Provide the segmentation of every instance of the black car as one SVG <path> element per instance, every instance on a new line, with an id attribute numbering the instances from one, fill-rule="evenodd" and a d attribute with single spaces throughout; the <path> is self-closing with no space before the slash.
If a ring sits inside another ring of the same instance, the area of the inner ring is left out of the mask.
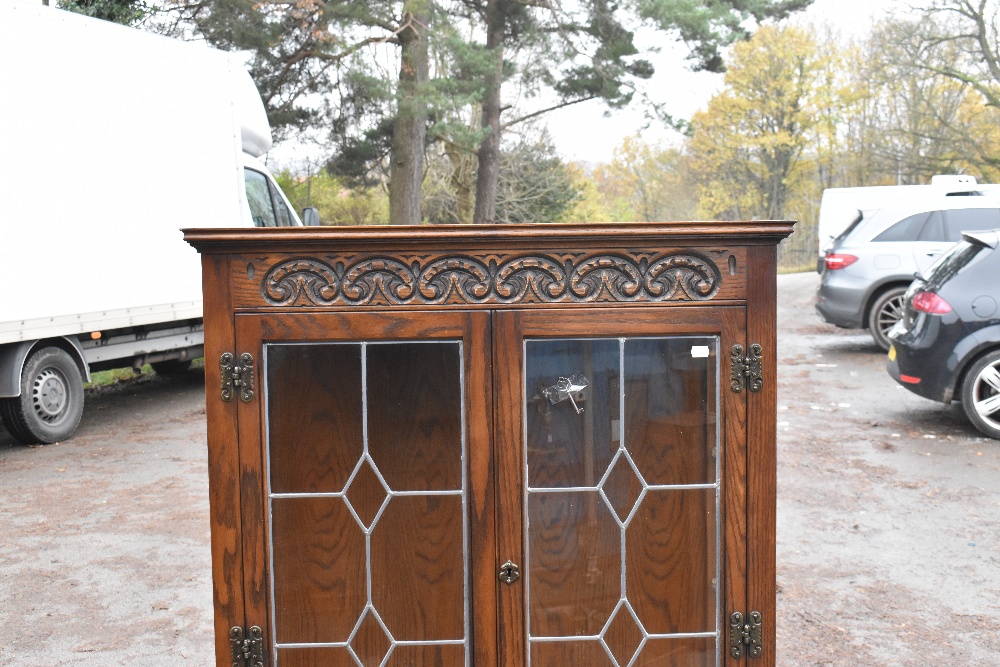
<path id="1" fill-rule="evenodd" d="M 904 295 L 904 315 L 888 334 L 892 345 L 889 351 L 888 371 L 895 380 L 911 391 L 927 398 L 947 403 L 957 399 L 976 428 L 989 437 L 1000 439 L 1000 230 L 962 233 L 963 240 L 948 251 L 922 276 L 918 276 Z"/>

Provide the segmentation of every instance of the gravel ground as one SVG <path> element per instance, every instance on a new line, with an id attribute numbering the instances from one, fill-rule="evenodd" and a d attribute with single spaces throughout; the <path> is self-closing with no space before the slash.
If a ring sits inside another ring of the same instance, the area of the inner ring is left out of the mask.
<path id="1" fill-rule="evenodd" d="M 791 667 L 848 666 L 913 666 L 997 667 L 1000 657 L 995 621 L 1000 611 L 1000 442 L 979 437 L 958 407 L 932 403 L 897 387 L 884 371 L 884 355 L 864 332 L 841 331 L 821 323 L 812 311 L 816 274 L 779 276 L 778 665 Z M 154 378 L 90 394 L 79 433 L 69 442 L 42 447 L 22 447 L 0 429 L 0 665 L 14 667 L 212 665 L 211 594 L 203 383 L 192 373 L 181 379 Z"/>

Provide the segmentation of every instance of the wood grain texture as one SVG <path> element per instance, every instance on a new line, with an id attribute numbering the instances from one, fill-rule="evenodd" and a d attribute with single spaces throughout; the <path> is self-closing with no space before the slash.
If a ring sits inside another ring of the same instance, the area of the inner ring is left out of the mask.
<path id="1" fill-rule="evenodd" d="M 346 642 L 367 604 L 365 537 L 341 498 L 318 497 L 277 498 L 272 501 L 272 526 L 274 545 L 274 608 L 278 643 L 318 643 Z"/>
<path id="2" fill-rule="evenodd" d="M 394 649 L 387 662 L 385 667 L 465 667 L 465 647 L 454 645 L 417 646 L 408 645 L 406 646 L 398 646 Z M 478 666 L 479 662 L 473 663 Z"/>
<path id="3" fill-rule="evenodd" d="M 466 377 L 465 391 L 468 420 L 468 463 L 467 472 L 471 574 L 470 581 L 473 664 L 477 667 L 495 667 L 501 658 L 498 640 L 498 586 L 497 573 L 499 566 L 497 543 L 497 506 L 495 465 L 494 412 L 493 322 L 491 313 L 478 312 L 465 314 L 466 331 L 465 360 Z"/>
<path id="4" fill-rule="evenodd" d="M 277 651 L 279 667 L 356 667 L 356 663 L 346 648 L 336 647 L 312 647 L 308 648 L 281 648 Z M 227 663 L 224 667 L 231 667 Z M 223 667 L 221 662 L 218 667 Z"/>
<path id="5" fill-rule="evenodd" d="M 595 635 L 599 633 L 619 602 L 621 595 L 621 532 L 609 509 L 596 491 L 547 493 L 529 492 L 527 514 L 527 545 L 529 556 L 524 578 L 530 602 L 529 615 L 529 631 L 531 637 L 562 637 Z"/>
<path id="6" fill-rule="evenodd" d="M 748 342 L 761 344 L 763 351 L 763 390 L 748 397 L 748 540 L 749 545 L 748 598 L 748 611 L 757 610 L 763 614 L 763 652 L 759 663 L 766 667 L 775 666 L 776 572 L 776 414 L 777 346 L 776 323 L 776 248 L 763 246 L 751 248 L 749 274 L 752 280 L 748 290 L 748 313 L 747 330 Z"/>
<path id="7" fill-rule="evenodd" d="M 235 337 L 237 356 L 249 351 L 254 359 L 254 383 L 258 390 L 250 402 L 236 401 L 239 445 L 239 471 L 241 487 L 240 510 L 242 515 L 243 587 L 247 626 L 256 625 L 262 628 L 265 642 L 269 644 L 272 634 L 270 608 L 270 569 L 268 565 L 268 513 L 264 431 L 266 406 L 259 389 L 262 383 L 260 364 L 262 349 L 258 332 L 246 319 L 236 318 Z"/>
<path id="8" fill-rule="evenodd" d="M 216 663 L 223 666 L 229 658 L 229 629 L 235 625 L 244 626 L 246 618 L 243 596 L 243 560 L 241 534 L 239 456 L 237 432 L 237 407 L 220 399 L 221 371 L 217 361 L 223 353 L 233 351 L 235 339 L 231 302 L 229 298 L 228 261 L 225 257 L 202 257 L 205 324 L 205 358 L 206 414 L 208 422 L 208 468 Z"/>
<path id="9" fill-rule="evenodd" d="M 525 578 L 508 586 L 497 581 L 497 568 L 508 559 L 552 576 L 553 607 L 573 606 L 593 561 L 573 532 L 539 520 L 545 557 L 573 563 L 565 568 L 525 563 L 525 450 L 559 444 L 533 465 L 543 486 L 572 478 L 590 486 L 602 477 L 618 444 L 609 422 L 625 419 L 639 468 L 651 484 L 706 482 L 713 476 L 713 422 L 719 422 L 720 509 L 715 515 L 714 490 L 649 491 L 626 533 L 628 593 L 653 594 L 633 602 L 648 631 L 692 620 L 715 627 L 715 586 L 724 611 L 763 612 L 765 658 L 757 664 L 774 665 L 774 245 L 792 231 L 788 221 L 724 223 L 663 223 L 273 230 L 187 230 L 185 238 L 206 255 L 206 354 L 260 352 L 264 343 L 465 340 L 465 428 L 469 571 L 445 585 L 436 570 L 454 570 L 455 535 L 462 535 L 462 507 L 429 511 L 429 502 L 444 508 L 457 497 L 408 497 L 409 509 L 396 496 L 374 530 L 374 551 L 386 566 L 380 595 L 394 625 L 432 633 L 446 615 L 430 611 L 438 584 L 451 601 L 464 586 L 472 597 L 473 665 L 521 667 L 527 662 Z M 335 489 L 352 454 L 342 445 L 316 445 L 328 433 L 347 441 L 349 409 L 302 421 L 306 438 L 289 446 L 297 465 L 265 465 L 264 429 L 268 416 L 263 400 L 211 407 L 214 366 L 208 368 L 213 555 L 218 664 L 228 666 L 228 626 L 259 624 L 270 643 L 267 480 L 286 479 L 288 488 Z M 720 374 L 727 379 L 729 346 L 759 342 L 764 347 L 764 392 L 734 394 L 695 368 L 673 366 L 665 387 L 660 373 L 639 374 L 626 386 L 627 414 L 597 404 L 620 390 L 583 361 L 594 382 L 582 420 L 556 412 L 523 426 L 533 387 L 524 387 L 523 339 L 601 337 L 720 336 Z M 386 381 L 375 388 L 387 407 L 375 410 L 375 439 L 393 484 L 452 489 L 463 468 L 445 464 L 457 428 L 443 416 L 454 376 L 388 359 Z M 634 665 L 711 665 L 735 666 L 723 636 L 720 649 L 708 639 L 647 639 Z M 533 665 L 599 665 L 613 662 L 599 641 L 531 643 Z M 297 512 L 295 521 L 311 515 L 313 527 L 298 526 L 280 558 L 329 558 L 331 529 L 323 512 Z M 592 528 L 615 516 L 596 492 L 573 492 L 597 498 L 563 498 L 561 520 Z M 388 664 L 460 664 L 462 647 L 395 647 Z M 347 649 L 281 649 L 282 667 L 340 664 Z M 637 500 L 637 480 L 623 467 L 612 474 L 605 491 L 620 516 Z M 383 497 L 367 468 L 350 494 L 369 522 Z M 634 651 L 636 629 L 623 617 L 614 619 L 605 639 L 621 661 Z M 369 623 L 363 637 L 363 664 L 377 664 L 386 645 L 378 624 Z M 315 416 L 338 389 L 315 378 L 282 391 L 327 394 L 302 414 Z M 304 567 L 316 590 L 329 588 L 330 564 Z M 404 390 L 389 382 L 393 369 L 422 380 Z M 389 604 L 397 598 L 417 599 L 415 617 L 407 614 Z M 400 423 L 401 406 L 409 405 L 427 419 Z M 271 418 L 286 433 L 299 428 L 294 415 Z M 400 551 L 417 554 L 411 566 L 398 567 Z M 716 416 L 705 396 L 718 392 L 722 403 Z M 721 556 L 721 581 L 713 583 L 715 551 Z M 722 521 L 721 544 L 711 544 L 716 519 Z M 302 407 L 291 399 L 278 409 L 283 415 Z M 300 373 L 329 364 L 302 362 Z M 599 529 L 590 543 L 612 542 Z M 382 540 L 387 526 L 402 539 Z M 293 525 L 279 510 L 275 520 Z"/>
<path id="10" fill-rule="evenodd" d="M 714 483 L 716 475 L 715 459 L 712 454 L 715 447 L 716 419 L 715 397 L 717 356 L 692 357 L 693 346 L 715 347 L 715 338 L 670 337 L 630 340 L 625 345 L 625 444 L 647 485 L 669 485 Z"/>
<path id="11" fill-rule="evenodd" d="M 709 632 L 716 629 L 716 598 L 713 584 L 717 559 L 715 489 L 675 490 L 651 490 L 647 492 L 626 532 L 626 572 L 628 596 L 638 617 L 648 632 L 654 634 Z"/>
<path id="12" fill-rule="evenodd" d="M 394 343 L 367 345 L 367 401 L 369 453 L 390 488 L 396 491 L 449 491 L 462 489 L 462 386 L 460 346 L 456 343 Z"/>
<path id="13" fill-rule="evenodd" d="M 614 663 L 598 640 L 590 640 L 588 641 L 558 642 L 532 642 L 531 647 L 531 667 L 567 667 L 571 666 L 602 667 L 613 667 Z"/>
<path id="14" fill-rule="evenodd" d="M 267 400 L 271 491 L 275 493 L 342 492 L 363 453 L 361 352 L 360 344 L 273 345 L 268 347 L 266 362 L 266 386 L 258 393 Z"/>
<path id="15" fill-rule="evenodd" d="M 372 601 L 393 637 L 400 641 L 460 640 L 465 638 L 465 592 L 467 577 L 464 564 L 462 498 L 458 496 L 406 496 L 392 498 L 372 532 L 371 549 Z"/>
<path id="16" fill-rule="evenodd" d="M 494 563 L 493 584 L 498 593 L 498 664 L 504 667 L 524 667 L 527 661 L 526 646 L 523 578 L 509 585 L 498 582 L 497 574 L 500 565 L 509 559 L 523 568 L 525 564 L 523 540 L 524 530 L 524 501 L 523 472 L 524 462 L 522 408 L 526 400 L 523 390 L 522 312 L 498 312 L 493 314 L 494 336 L 493 358 L 494 378 L 495 471 L 497 494 L 497 552 Z"/>
<path id="17" fill-rule="evenodd" d="M 696 246 L 711 247 L 729 244 L 738 246 L 776 243 L 790 234 L 794 223 L 790 221 L 673 221 L 673 222 L 474 225 L 280 228 L 262 229 L 220 229 L 194 228 L 184 229 L 184 239 L 203 253 L 256 253 L 278 249 L 299 252 L 345 251 L 362 247 L 380 252 L 402 249 L 418 252 L 427 249 L 511 248 L 517 250 L 562 250 L 582 243 L 587 248 Z"/>
<path id="18" fill-rule="evenodd" d="M 723 612 L 721 620 L 723 636 L 720 649 L 722 663 L 728 667 L 737 667 L 742 664 L 728 653 L 728 613 L 747 609 L 747 486 L 746 482 L 747 464 L 747 404 L 749 392 L 734 393 L 727 385 L 728 349 L 738 343 L 746 346 L 746 309 L 729 309 L 723 315 L 721 390 L 721 463 L 722 559 L 721 603 Z"/>
<path id="19" fill-rule="evenodd" d="M 718 664 L 716 656 L 716 642 L 714 638 L 656 638 L 648 640 L 634 663 L 632 667 L 714 667 Z"/>

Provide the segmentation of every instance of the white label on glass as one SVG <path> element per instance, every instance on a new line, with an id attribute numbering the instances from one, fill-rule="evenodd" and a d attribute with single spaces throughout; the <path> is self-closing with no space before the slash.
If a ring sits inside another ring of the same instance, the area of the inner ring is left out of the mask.
<path id="1" fill-rule="evenodd" d="M 692 346 L 691 351 L 691 356 L 694 358 L 705 358 L 709 356 L 709 346 Z"/>

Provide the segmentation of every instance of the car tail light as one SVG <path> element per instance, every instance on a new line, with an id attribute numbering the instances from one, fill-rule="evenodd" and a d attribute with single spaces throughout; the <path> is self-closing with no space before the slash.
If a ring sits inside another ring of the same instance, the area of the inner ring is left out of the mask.
<path id="1" fill-rule="evenodd" d="M 935 293 L 925 291 L 916 293 L 913 297 L 911 303 L 914 310 L 927 313 L 938 314 L 944 314 L 952 311 L 952 307 L 943 299 Z"/>
<path id="2" fill-rule="evenodd" d="M 828 270 L 835 270 L 842 269 L 852 264 L 858 260 L 858 257 L 850 254 L 829 253 L 825 255 L 825 265 Z"/>

